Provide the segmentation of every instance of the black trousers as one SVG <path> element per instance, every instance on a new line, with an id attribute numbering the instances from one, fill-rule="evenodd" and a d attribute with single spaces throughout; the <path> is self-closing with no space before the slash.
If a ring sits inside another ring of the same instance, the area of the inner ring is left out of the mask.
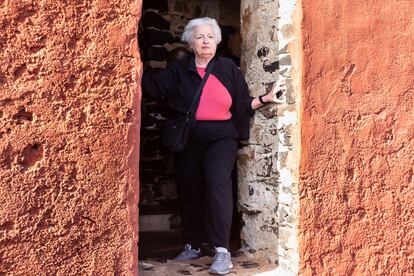
<path id="1" fill-rule="evenodd" d="M 183 236 L 185 244 L 191 244 L 193 248 L 198 248 L 205 239 L 205 233 L 212 247 L 224 247 L 229 249 L 229 243 L 231 228 L 233 208 L 232 187 L 232 171 L 235 164 L 238 145 L 238 133 L 232 121 L 199 121 L 184 151 L 175 155 L 176 173 L 176 180 L 178 188 L 183 228 Z"/>

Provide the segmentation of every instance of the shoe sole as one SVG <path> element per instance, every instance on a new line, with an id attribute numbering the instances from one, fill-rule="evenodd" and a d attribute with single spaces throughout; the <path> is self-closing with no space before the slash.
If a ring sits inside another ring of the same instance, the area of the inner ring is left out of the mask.
<path id="1" fill-rule="evenodd" d="M 188 261 L 195 260 L 201 258 L 201 256 L 192 258 L 178 259 L 175 258 L 171 260 L 178 261 Z"/>
<path id="2" fill-rule="evenodd" d="M 225 271 L 219 271 L 211 270 L 210 268 L 209 273 L 219 275 L 224 275 L 230 273 L 230 271 L 233 267 L 233 266 L 232 262 L 229 266 L 229 269 Z"/>

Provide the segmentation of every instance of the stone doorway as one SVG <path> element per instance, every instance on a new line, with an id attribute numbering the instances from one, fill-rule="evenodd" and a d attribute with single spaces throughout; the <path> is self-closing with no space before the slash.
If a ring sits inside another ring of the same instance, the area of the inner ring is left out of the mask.
<path id="1" fill-rule="evenodd" d="M 297 169 L 298 127 L 297 121 L 298 103 L 297 88 L 292 81 L 292 67 L 288 44 L 293 40 L 291 17 L 296 1 L 275 2 L 262 0 L 246 1 L 200 1 L 159 0 L 161 1 L 143 1 L 143 12 L 139 30 L 140 46 L 145 66 L 157 69 L 165 66 L 168 52 L 172 49 L 181 45 L 180 36 L 185 23 L 192 17 L 209 16 L 217 18 L 224 34 L 229 33 L 228 50 L 239 62 L 253 95 L 257 96 L 269 89 L 274 81 L 281 77 L 287 78 L 289 89 L 285 104 L 278 106 L 270 106 L 257 111 L 252 121 L 251 139 L 242 145 L 239 152 L 237 175 L 238 191 L 237 217 L 235 224 L 234 255 L 241 255 L 238 275 L 244 269 L 243 262 L 251 261 L 256 274 L 265 263 L 271 267 L 278 266 L 293 273 L 297 271 L 296 219 L 298 207 L 296 173 Z M 155 267 L 162 270 L 163 264 L 154 265 L 147 261 L 158 257 L 164 260 L 173 256 L 181 249 L 180 226 L 171 155 L 159 143 L 160 130 L 166 114 L 165 106 L 145 97 L 142 104 L 143 118 L 141 132 L 141 137 L 140 238 L 139 250 L 142 261 L 140 269 L 154 272 Z M 201 272 L 205 262 L 194 266 L 201 265 Z"/>
<path id="2" fill-rule="evenodd" d="M 160 144 L 160 133 L 167 114 L 167 109 L 164 104 L 149 98 L 143 97 L 143 109 L 141 165 L 140 240 L 140 255 L 142 259 L 154 257 L 173 257 L 182 247 L 180 235 L 180 223 L 175 185 L 173 175 L 173 163 L 171 153 Z M 143 11 L 139 36 L 141 52 L 145 67 L 155 71 L 166 66 L 169 59 L 171 50 L 185 46 L 181 40 L 181 33 L 188 20 L 195 17 L 208 16 L 216 18 L 219 22 L 222 30 L 223 39 L 219 46 L 218 53 L 232 58 L 236 64 L 240 64 L 240 2 L 234 1 L 168 1 L 143 1 Z M 235 206 L 233 229 L 232 249 L 237 250 L 240 246 L 239 217 Z M 234 178 L 234 194 L 237 199 L 237 174 L 235 169 Z M 156 241 L 160 234 L 166 240 L 160 244 L 151 241 Z"/>

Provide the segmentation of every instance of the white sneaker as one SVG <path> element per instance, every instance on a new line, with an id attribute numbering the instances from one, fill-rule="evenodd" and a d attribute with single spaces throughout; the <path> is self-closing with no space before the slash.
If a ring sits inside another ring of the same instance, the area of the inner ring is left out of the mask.
<path id="1" fill-rule="evenodd" d="M 192 248 L 190 244 L 186 244 L 184 247 L 184 249 L 178 256 L 174 258 L 174 260 L 179 261 L 184 261 L 196 259 L 201 257 L 201 250 L 199 249 L 197 250 Z"/>
<path id="2" fill-rule="evenodd" d="M 215 274 L 224 275 L 229 273 L 231 268 L 233 268 L 233 265 L 231 261 L 231 255 L 226 248 L 218 247 L 216 249 L 216 253 L 213 259 L 213 263 L 210 268 L 209 271 L 210 273 Z"/>

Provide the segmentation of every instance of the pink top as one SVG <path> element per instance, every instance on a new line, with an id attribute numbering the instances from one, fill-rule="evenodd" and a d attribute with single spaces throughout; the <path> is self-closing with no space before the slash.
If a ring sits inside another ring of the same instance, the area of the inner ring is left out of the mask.
<path id="1" fill-rule="evenodd" d="M 205 84 L 201 95 L 199 105 L 196 114 L 196 120 L 226 120 L 230 119 L 232 115 L 230 109 L 232 103 L 232 99 L 230 94 L 226 88 L 214 75 L 210 74 Z M 203 77 L 205 73 L 205 68 L 197 67 L 197 70 L 200 76 Z"/>

